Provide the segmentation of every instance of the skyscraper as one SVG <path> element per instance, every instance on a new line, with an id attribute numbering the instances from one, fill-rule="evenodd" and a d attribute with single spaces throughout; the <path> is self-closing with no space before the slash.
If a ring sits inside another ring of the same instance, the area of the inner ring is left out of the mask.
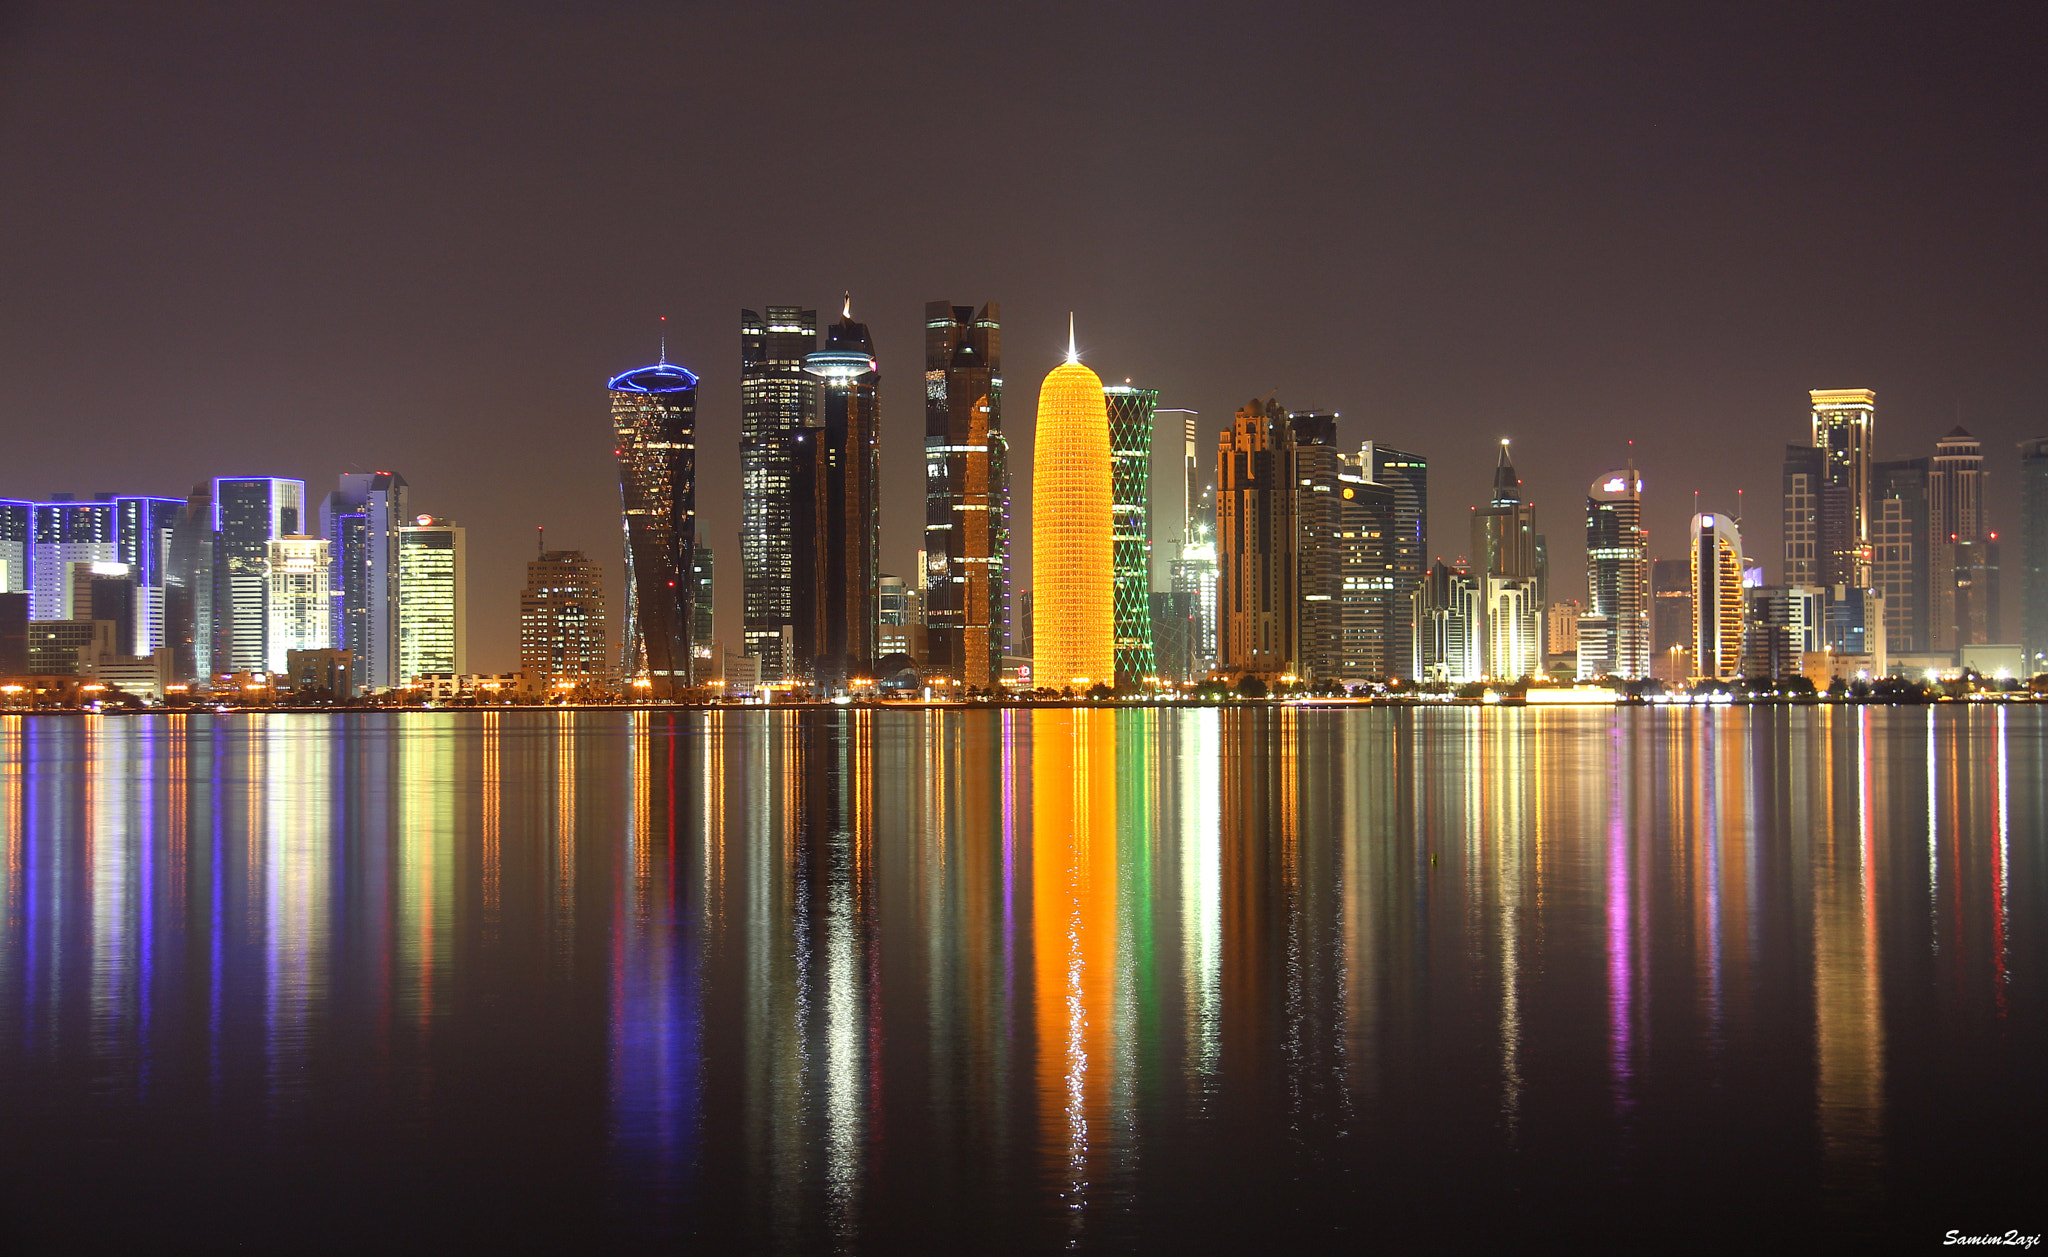
<path id="1" fill-rule="evenodd" d="M 1707 679 L 1729 680 L 1739 677 L 1743 663 L 1743 634 L 1745 603 L 1742 580 L 1744 563 L 1739 531 L 1732 517 L 1721 514 L 1694 515 L 1691 526 L 1691 570 L 1694 608 L 1692 640 L 1696 674 Z"/>
<path id="2" fill-rule="evenodd" d="M 268 590 L 267 571 L 271 543 L 281 537 L 303 534 L 306 518 L 303 481 L 260 477 L 217 478 L 213 483 L 216 573 L 214 669 L 220 672 L 266 672 L 269 664 Z"/>
<path id="3" fill-rule="evenodd" d="M 320 532 L 329 542 L 333 570 L 330 581 L 334 605 L 332 636 L 336 647 L 352 652 L 351 683 L 371 688 L 385 688 L 405 684 L 397 668 L 398 532 L 410 520 L 409 487 L 402 476 L 390 472 L 346 473 L 322 502 Z"/>
<path id="4" fill-rule="evenodd" d="M 66 497 L 34 505 L 30 564 L 32 579 L 31 619 L 43 621 L 63 620 L 69 565 L 74 562 L 116 562 L 115 510 L 111 500 L 82 502 Z"/>
<path id="5" fill-rule="evenodd" d="M 879 633 L 879 456 L 878 365 L 867 326 L 851 319 L 849 298 L 841 320 L 828 329 L 825 348 L 804 358 L 803 369 L 814 381 L 814 424 L 798 457 L 794 483 L 803 502 L 792 518 L 807 525 L 794 536 L 798 556 L 795 568 L 798 658 L 794 665 L 824 691 L 841 690 L 855 677 L 874 675 Z"/>
<path id="6" fill-rule="evenodd" d="M 1104 387 L 1112 455 L 1112 496 L 1114 567 L 1115 675 L 1118 684 L 1137 684 L 1158 673 L 1151 621 L 1151 467 L 1153 430 L 1158 390 L 1134 387 L 1128 382 Z"/>
<path id="7" fill-rule="evenodd" d="M 422 515 L 399 529 L 399 665 L 400 685 L 409 685 L 418 677 L 432 673 L 462 674 L 468 671 L 466 649 L 466 530 L 443 518 Z"/>
<path id="8" fill-rule="evenodd" d="M 1782 583 L 1789 586 L 1818 586 L 1828 565 L 1823 562 L 1822 507 L 1826 482 L 1826 460 L 1822 451 L 1812 446 L 1787 445 L 1782 469 L 1783 543 Z"/>
<path id="9" fill-rule="evenodd" d="M 30 564 L 33 510 L 34 503 L 20 500 L 0 500 L 0 593 L 29 591 L 31 587 Z"/>
<path id="10" fill-rule="evenodd" d="M 1393 519 L 1389 555 L 1392 590 L 1389 614 L 1388 668 L 1391 675 L 1409 675 L 1414 665 L 1412 598 L 1427 568 L 1427 458 L 1370 441 L 1366 448 L 1371 480 L 1393 492 Z"/>
<path id="11" fill-rule="evenodd" d="M 546 551 L 527 563 L 527 582 L 520 599 L 520 645 L 522 670 L 546 692 L 598 686 L 606 673 L 606 619 L 601 566 L 589 560 L 582 551 Z"/>
<path id="12" fill-rule="evenodd" d="M 1393 652 L 1409 635 L 1397 632 L 1397 625 L 1412 628 L 1412 604 L 1400 598 L 1396 572 L 1397 492 L 1393 486 L 1374 483 L 1372 447 L 1369 442 L 1356 455 L 1346 456 L 1336 489 L 1339 652 L 1335 667 L 1322 679 L 1354 683 L 1408 673 L 1413 661 L 1397 659 Z"/>
<path id="13" fill-rule="evenodd" d="M 1284 482 L 1294 490 L 1296 593 L 1293 642 L 1287 652 L 1297 675 L 1317 681 L 1333 681 L 1346 673 L 1343 657 L 1343 556 L 1340 536 L 1343 526 L 1342 476 L 1351 468 L 1337 445 L 1336 413 L 1307 411 L 1289 414 L 1291 464 Z"/>
<path id="14" fill-rule="evenodd" d="M 1477 680 L 1484 675 L 1482 588 L 1464 569 L 1451 567 L 1438 560 L 1416 587 L 1412 596 L 1413 677 L 1422 682 L 1462 684 Z"/>
<path id="15" fill-rule="evenodd" d="M 696 375 L 665 361 L 611 378 L 608 388 L 619 466 L 625 540 L 626 596 L 621 671 L 628 682 L 646 681 L 647 697 L 672 698 L 693 684 L 694 570 L 695 529 L 694 504 Z"/>
<path id="16" fill-rule="evenodd" d="M 1007 440 L 1002 429 L 1000 311 L 993 301 L 979 310 L 938 300 L 926 307 L 926 500 L 924 592 L 929 644 L 928 676 L 956 681 L 968 688 L 986 688 L 1000 681 L 1001 659 L 1009 640 L 1010 596 L 1010 495 Z"/>
<path id="17" fill-rule="evenodd" d="M 772 683 L 792 679 L 788 657 L 794 612 L 793 589 L 796 538 L 791 530 L 797 451 L 811 447 L 803 432 L 810 421 L 813 380 L 804 370 L 804 359 L 817 349 L 817 311 L 791 306 L 768 306 L 766 319 L 750 309 L 741 311 L 742 478 L 742 588 L 744 652 L 760 660 L 761 680 Z"/>
<path id="18" fill-rule="evenodd" d="M 2035 674 L 2048 670 L 2048 438 L 2037 438 L 2020 443 L 2021 634 L 2027 669 Z"/>
<path id="19" fill-rule="evenodd" d="M 194 485 L 173 526 L 166 576 L 165 636 L 172 653 L 172 677 L 179 682 L 209 682 L 214 673 L 216 561 L 216 539 L 211 482 Z"/>
<path id="20" fill-rule="evenodd" d="M 1933 651 L 1931 632 L 1931 559 L 1935 549 L 1929 510 L 1931 460 L 1922 458 L 1882 462 L 1874 465 L 1870 548 L 1872 585 L 1883 594 L 1887 638 L 1890 649 L 1905 653 Z"/>
<path id="21" fill-rule="evenodd" d="M 700 543 L 695 549 L 693 565 L 693 623 L 692 636 L 695 647 L 700 650 L 715 637 L 715 555 L 712 547 Z"/>
<path id="22" fill-rule="evenodd" d="M 266 562 L 267 671 L 288 672 L 290 652 L 331 649 L 330 620 L 332 612 L 330 543 L 324 539 L 303 535 L 287 535 L 271 541 Z"/>
<path id="23" fill-rule="evenodd" d="M 1106 400 L 1099 377 L 1080 363 L 1071 335 L 1067 360 L 1047 375 L 1039 394 L 1033 465 L 1033 509 L 1034 675 L 1042 686 L 1083 690 L 1115 679 L 1114 549 L 1112 507 L 1112 458 Z"/>
<path id="24" fill-rule="evenodd" d="M 1820 497 L 1822 580 L 1793 583 L 1842 584 L 1863 587 L 1870 585 L 1867 572 L 1873 459 L 1874 392 L 1866 389 L 1811 390 L 1813 446 L 1821 453 L 1824 471 Z"/>
<path id="25" fill-rule="evenodd" d="M 1642 481 L 1631 464 L 1594 480 L 1588 491 L 1586 536 L 1588 605 L 1578 622 L 1577 676 L 1585 680 L 1611 675 L 1633 681 L 1650 675 L 1651 649 L 1649 566 L 1641 513 Z"/>
<path id="26" fill-rule="evenodd" d="M 1934 650 L 1943 651 L 1990 642 L 1998 633 L 1996 564 L 1988 552 L 1992 540 L 1984 518 L 1981 444 L 1959 425 L 1937 442 L 1928 483 L 1928 505 L 1932 535 L 1932 561 L 1930 565 L 1931 633 Z M 1889 648 L 1903 649 L 1894 639 Z"/>
<path id="27" fill-rule="evenodd" d="M 1489 504 L 1474 509 L 1471 528 L 1472 580 L 1484 590 L 1483 607 L 1488 616 L 1498 613 L 1526 616 L 1534 626 L 1484 624 L 1481 636 L 1485 648 L 1484 675 L 1510 680 L 1542 671 L 1542 610 L 1545 598 L 1541 587 L 1534 506 L 1522 500 L 1521 483 L 1510 460 L 1508 439 L 1502 438 Z M 1512 648 L 1511 656 L 1497 653 Z"/>
<path id="28" fill-rule="evenodd" d="M 1270 679 L 1294 672 L 1293 650 L 1297 640 L 1297 496 L 1292 487 L 1293 437 L 1286 413 L 1275 401 L 1253 399 L 1235 414 L 1232 428 L 1220 434 L 1215 498 L 1219 563 L 1217 668 Z"/>

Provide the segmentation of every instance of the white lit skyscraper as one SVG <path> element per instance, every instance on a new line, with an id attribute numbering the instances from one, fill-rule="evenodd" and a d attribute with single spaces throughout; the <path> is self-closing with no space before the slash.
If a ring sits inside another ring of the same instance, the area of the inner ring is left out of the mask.
<path id="1" fill-rule="evenodd" d="M 399 529 L 399 684 L 404 685 L 427 673 L 467 673 L 466 612 L 465 530 L 445 519 L 423 515 Z"/>
<path id="2" fill-rule="evenodd" d="M 1730 515 L 1709 513 L 1694 516 L 1691 527 L 1691 552 L 1693 603 L 1693 648 L 1696 674 L 1707 679 L 1729 680 L 1739 676 L 1743 663 L 1743 633 L 1745 602 L 1743 586 L 1743 552 L 1738 528 Z"/>
<path id="3" fill-rule="evenodd" d="M 215 479 L 213 489 L 216 578 L 214 614 L 217 643 L 212 656 L 215 672 L 264 672 L 268 663 L 268 600 L 267 571 L 271 541 L 303 533 L 305 517 L 305 489 L 303 481 L 272 478 L 240 477 Z"/>
<path id="4" fill-rule="evenodd" d="M 1586 536 L 1588 604 L 1578 623 L 1578 677 L 1587 679 L 1611 676 L 1633 680 L 1650 675 L 1649 561 L 1641 516 L 1641 479 L 1631 465 L 1596 479 L 1588 491 Z"/>
<path id="5" fill-rule="evenodd" d="M 287 672 L 289 651 L 329 649 L 331 645 L 331 572 L 330 545 L 327 540 L 304 535 L 287 535 L 270 542 L 266 566 L 267 671 Z"/>

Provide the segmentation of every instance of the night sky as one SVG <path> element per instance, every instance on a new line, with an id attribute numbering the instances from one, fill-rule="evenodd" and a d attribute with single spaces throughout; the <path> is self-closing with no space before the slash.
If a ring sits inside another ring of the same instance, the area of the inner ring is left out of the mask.
<path id="1" fill-rule="evenodd" d="M 1583 492 L 1635 444 L 1656 555 L 1678 557 L 1692 498 L 1724 511 L 1747 489 L 1747 547 L 1777 580 L 1780 449 L 1806 436 L 1806 389 L 1877 389 L 1879 459 L 1923 455 L 1958 419 L 1986 442 L 1994 528 L 2015 525 L 2016 441 L 2048 433 L 2040 399 L 2048 332 L 2048 109 L 2043 6 L 1760 5 L 435 5 L 119 4 L 0 4 L 0 497 L 107 491 L 175 495 L 212 475 L 289 475 L 323 495 L 341 470 L 395 469 L 413 484 L 415 506 L 468 526 L 472 670 L 516 668 L 516 599 L 535 534 L 607 560 L 616 604 L 620 530 L 604 380 L 653 359 L 664 313 L 670 358 L 700 373 L 699 512 L 719 559 L 719 633 L 738 640 L 738 309 L 799 302 L 834 314 L 843 289 L 874 333 L 882 369 L 885 570 L 908 572 L 922 523 L 922 303 L 1002 303 L 1008 424 L 1026 469 L 1037 382 L 1059 361 L 1072 309 L 1085 362 L 1202 412 L 1202 453 L 1249 397 L 1343 412 L 1345 444 L 1373 437 L 1431 458 L 1432 554 L 1457 556 L 1505 435 L 1550 541 L 1556 596 L 1582 595 Z M 2017 599 L 2015 546 L 2006 553 L 2008 622 Z"/>

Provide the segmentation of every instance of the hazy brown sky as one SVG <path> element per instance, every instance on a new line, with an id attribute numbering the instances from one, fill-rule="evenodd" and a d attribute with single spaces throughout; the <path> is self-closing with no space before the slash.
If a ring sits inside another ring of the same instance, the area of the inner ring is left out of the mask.
<path id="1" fill-rule="evenodd" d="M 1875 387 L 1880 458 L 1922 455 L 1958 418 L 1987 442 L 1996 526 L 2014 525 L 2014 442 L 2048 432 L 2039 398 L 2048 335 L 2041 6 L 1827 5 L 361 5 L 10 3 L 0 20 L 0 497 L 103 490 L 176 494 L 214 474 L 289 474 L 322 493 L 344 469 L 393 469 L 413 483 L 416 504 L 469 526 L 472 667 L 516 666 L 515 600 L 535 526 L 618 567 L 617 495 L 603 381 L 653 358 L 657 315 L 668 314 L 669 356 L 701 374 L 699 504 L 720 564 L 720 633 L 738 631 L 737 310 L 790 301 L 831 309 L 848 288 L 882 359 L 885 567 L 906 571 L 921 526 L 921 314 L 927 299 L 1004 305 L 1008 424 L 1027 464 L 1036 382 L 1058 361 L 1071 308 L 1089 365 L 1203 412 L 1205 455 L 1233 409 L 1255 394 L 1344 412 L 1346 442 L 1375 437 L 1431 457 L 1432 552 L 1458 555 L 1500 436 L 1512 436 L 1564 597 L 1580 590 L 1584 486 L 1634 448 L 1648 484 L 1653 551 L 1675 555 L 1694 488 L 1717 510 L 1748 489 L 1747 538 L 1775 578 L 1780 447 L 1804 437 L 1807 388 Z"/>

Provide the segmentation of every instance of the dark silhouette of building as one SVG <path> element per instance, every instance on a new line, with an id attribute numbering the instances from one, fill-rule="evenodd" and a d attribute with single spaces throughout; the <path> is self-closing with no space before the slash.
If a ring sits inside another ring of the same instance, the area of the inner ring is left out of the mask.
<path id="1" fill-rule="evenodd" d="M 2027 670 L 2032 674 L 2048 670 L 2048 438 L 2037 438 L 2020 443 L 2021 509 L 2020 523 L 2021 567 L 2021 634 Z"/>
<path id="2" fill-rule="evenodd" d="M 827 329 L 825 348 L 804 358 L 804 370 L 814 381 L 814 419 L 796 460 L 795 563 L 797 665 L 821 691 L 842 690 L 855 678 L 871 678 L 876 664 L 880 620 L 878 368 L 867 326 L 851 320 L 849 299 L 841 321 Z"/>
<path id="3" fill-rule="evenodd" d="M 694 504 L 696 375 L 665 361 L 614 377 L 608 385 L 620 473 L 627 581 L 621 670 L 625 680 L 655 699 L 672 697 L 693 685 L 692 633 L 694 626 Z"/>

